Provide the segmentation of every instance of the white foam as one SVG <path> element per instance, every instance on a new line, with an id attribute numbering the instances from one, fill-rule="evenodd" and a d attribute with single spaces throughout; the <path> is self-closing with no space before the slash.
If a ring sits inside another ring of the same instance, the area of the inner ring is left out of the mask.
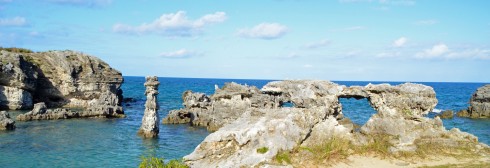
<path id="1" fill-rule="evenodd" d="M 436 113 L 440 113 L 444 110 L 438 109 L 433 109 L 432 112 Z"/>

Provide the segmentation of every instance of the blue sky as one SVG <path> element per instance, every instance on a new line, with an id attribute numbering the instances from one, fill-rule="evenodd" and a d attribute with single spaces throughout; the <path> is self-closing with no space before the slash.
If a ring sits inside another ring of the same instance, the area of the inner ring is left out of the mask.
<path id="1" fill-rule="evenodd" d="M 325 1 L 303 0 L 249 0 L 245 1 L 207 0 L 191 1 L 185 0 L 0 0 L 0 46 L 29 48 L 36 51 L 57 50 L 76 50 L 99 57 L 127 76 L 157 75 L 163 77 L 236 78 L 261 79 L 315 79 L 338 80 L 395 81 L 490 82 L 490 28 L 490 1 L 383 0 L 339 0 Z"/>

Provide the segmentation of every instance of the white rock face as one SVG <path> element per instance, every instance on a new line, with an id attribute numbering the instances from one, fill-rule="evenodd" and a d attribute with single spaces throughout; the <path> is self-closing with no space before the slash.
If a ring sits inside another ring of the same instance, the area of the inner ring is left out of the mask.
<path id="1" fill-rule="evenodd" d="M 159 120 L 158 109 L 159 109 L 157 97 L 158 93 L 158 87 L 160 83 L 158 82 L 158 78 L 155 76 L 149 76 L 151 77 L 146 77 L 146 81 L 144 85 L 145 85 L 146 89 L 145 94 L 147 98 L 145 105 L 145 109 L 143 118 L 142 119 L 142 124 L 138 132 L 138 134 L 146 138 L 148 138 L 157 137 L 159 132 Z"/>
<path id="2" fill-rule="evenodd" d="M 17 88 L 5 86 L 0 86 L 0 106 L 4 106 L 5 109 L 14 109 L 12 110 L 25 109 L 32 108 L 33 104 L 32 95 L 28 92 L 25 90 Z"/>

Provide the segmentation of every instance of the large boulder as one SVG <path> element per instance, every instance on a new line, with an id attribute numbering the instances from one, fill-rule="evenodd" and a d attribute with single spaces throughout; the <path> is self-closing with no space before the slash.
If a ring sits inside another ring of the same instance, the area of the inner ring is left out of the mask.
<path id="1" fill-rule="evenodd" d="M 124 113 L 121 106 L 122 94 L 120 87 L 123 81 L 122 76 L 120 72 L 112 68 L 106 63 L 99 59 L 79 52 L 69 51 L 56 51 L 29 53 L 16 53 L 3 50 L 0 53 L 0 109 L 31 109 L 34 103 L 43 102 L 50 108 L 64 107 L 65 108 L 82 108 L 87 109 L 87 117 L 98 116 L 117 117 Z"/>
<path id="2" fill-rule="evenodd" d="M 13 121 L 10 117 L 9 113 L 8 113 L 5 111 L 0 111 L 0 130 L 11 130 L 15 129 L 15 121 Z"/>
<path id="3" fill-rule="evenodd" d="M 466 113 L 466 115 L 464 112 L 459 115 L 474 118 L 490 118 L 490 84 L 488 84 L 484 86 L 477 89 L 477 90 L 472 96 L 470 100 L 470 105 Z"/>

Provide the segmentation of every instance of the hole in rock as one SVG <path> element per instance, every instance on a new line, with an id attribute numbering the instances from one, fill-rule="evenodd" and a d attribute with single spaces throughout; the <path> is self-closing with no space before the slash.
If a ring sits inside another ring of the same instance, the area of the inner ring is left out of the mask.
<path id="1" fill-rule="evenodd" d="M 377 113 L 374 108 L 370 105 L 369 100 L 366 98 L 357 99 L 353 98 L 339 98 L 339 101 L 342 105 L 342 110 L 344 117 L 350 119 L 354 125 L 354 130 L 359 132 L 359 128 L 365 124 L 373 114 Z"/>
<path id="2" fill-rule="evenodd" d="M 285 102 L 280 102 L 280 107 L 285 108 L 290 108 L 295 107 L 294 103 L 293 103 L 289 101 Z"/>

